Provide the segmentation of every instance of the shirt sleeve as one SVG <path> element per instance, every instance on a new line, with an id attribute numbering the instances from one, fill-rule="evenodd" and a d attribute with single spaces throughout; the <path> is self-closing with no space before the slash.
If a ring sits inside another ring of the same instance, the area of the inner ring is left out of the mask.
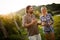
<path id="1" fill-rule="evenodd" d="M 54 21 L 51 14 L 49 14 L 50 18 L 52 22 L 53 25 Z"/>
<path id="2" fill-rule="evenodd" d="M 42 16 L 40 16 L 40 20 L 42 24 Z"/>
<path id="3" fill-rule="evenodd" d="M 22 26 L 25 27 L 25 23 L 27 23 L 27 20 L 25 16 L 23 16 L 22 19 Z"/>

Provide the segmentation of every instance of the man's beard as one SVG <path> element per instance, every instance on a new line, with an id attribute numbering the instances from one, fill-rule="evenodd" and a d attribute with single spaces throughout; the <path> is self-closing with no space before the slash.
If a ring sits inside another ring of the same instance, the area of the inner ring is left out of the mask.
<path id="1" fill-rule="evenodd" d="M 29 13 L 32 14 L 33 14 L 33 10 L 32 12 Z"/>

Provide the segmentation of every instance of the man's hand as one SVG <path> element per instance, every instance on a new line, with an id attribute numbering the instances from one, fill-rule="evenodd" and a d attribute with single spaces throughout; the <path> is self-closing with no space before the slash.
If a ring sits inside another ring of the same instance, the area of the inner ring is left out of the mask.
<path id="1" fill-rule="evenodd" d="M 42 24 L 40 25 L 45 26 L 46 24 L 46 22 L 42 22 Z"/>
<path id="2" fill-rule="evenodd" d="M 37 22 L 39 26 L 40 24 L 41 26 L 41 21 L 40 20 Z"/>
<path id="3" fill-rule="evenodd" d="M 35 19 L 31 21 L 31 24 L 33 24 L 37 22 L 37 20 Z"/>
<path id="4" fill-rule="evenodd" d="M 35 19 L 33 19 L 28 25 L 26 22 L 25 26 L 28 27 L 31 25 L 35 24 L 36 22 L 37 24 L 37 20 Z"/>

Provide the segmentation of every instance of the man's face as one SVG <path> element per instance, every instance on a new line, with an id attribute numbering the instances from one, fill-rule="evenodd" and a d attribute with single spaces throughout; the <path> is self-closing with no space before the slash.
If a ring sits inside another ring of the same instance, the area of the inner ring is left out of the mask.
<path id="1" fill-rule="evenodd" d="M 28 11 L 32 14 L 33 12 L 33 7 L 30 7 Z"/>

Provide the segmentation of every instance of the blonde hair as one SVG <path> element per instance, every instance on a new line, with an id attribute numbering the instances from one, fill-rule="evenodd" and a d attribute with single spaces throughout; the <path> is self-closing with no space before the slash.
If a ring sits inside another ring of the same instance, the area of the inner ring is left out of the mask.
<path id="1" fill-rule="evenodd" d="M 47 9 L 44 5 L 42 8 L 41 6 L 41 12 L 45 7 L 46 11 Z"/>
<path id="2" fill-rule="evenodd" d="M 47 13 L 47 9 L 44 5 L 42 8 L 41 6 L 41 11 L 44 9 L 46 9 L 46 13 Z"/>

